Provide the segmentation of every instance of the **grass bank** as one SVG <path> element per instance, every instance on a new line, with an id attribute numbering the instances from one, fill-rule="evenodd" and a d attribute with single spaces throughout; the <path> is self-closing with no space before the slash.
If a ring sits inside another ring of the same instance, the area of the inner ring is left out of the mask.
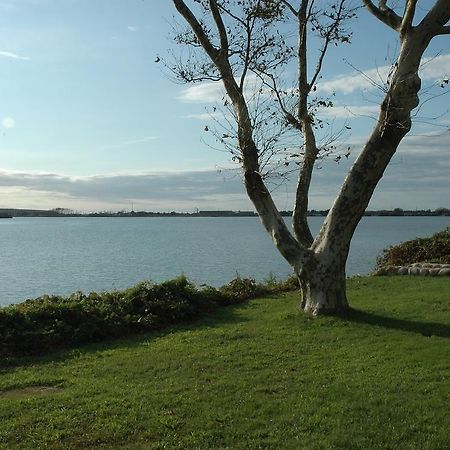
<path id="1" fill-rule="evenodd" d="M 165 330 L 107 343 L 86 346 L 43 357 L 16 360 L 2 365 L 0 373 L 0 448 L 62 448 L 202 449 L 221 448 L 244 449 L 268 448 L 279 449 L 359 448 L 434 449 L 447 448 L 450 441 L 450 420 L 448 414 L 450 391 L 450 287 L 449 279 L 406 277 L 398 278 L 376 277 L 349 280 L 349 300 L 357 310 L 346 318 L 323 317 L 310 319 L 297 312 L 298 293 L 289 293 L 216 310 L 213 314 L 192 324 L 174 326 Z"/>

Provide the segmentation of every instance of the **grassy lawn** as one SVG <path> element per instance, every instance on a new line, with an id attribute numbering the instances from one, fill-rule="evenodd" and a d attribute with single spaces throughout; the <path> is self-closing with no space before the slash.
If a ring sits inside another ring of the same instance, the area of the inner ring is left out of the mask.
<path id="1" fill-rule="evenodd" d="M 162 332 L 79 348 L 39 358 L 25 359 L 0 365 L 0 449 L 77 448 L 170 449 L 253 449 L 262 448 L 285 449 L 370 448 L 397 449 L 446 449 L 450 444 L 450 280 L 445 278 L 391 277 L 354 278 L 349 281 L 349 299 L 356 311 L 347 317 L 310 319 L 297 312 L 298 294 L 254 300 L 234 307 L 223 308 L 209 317 L 188 326 L 174 327 Z"/>

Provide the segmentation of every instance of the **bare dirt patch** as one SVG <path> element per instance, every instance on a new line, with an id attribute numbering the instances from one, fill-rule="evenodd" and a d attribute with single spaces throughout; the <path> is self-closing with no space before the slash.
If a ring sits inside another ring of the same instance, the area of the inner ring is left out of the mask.
<path id="1" fill-rule="evenodd" d="M 11 399 L 27 397 L 38 395 L 49 395 L 58 392 L 62 390 L 62 388 L 58 386 L 46 385 L 37 385 L 33 386 L 28 386 L 20 388 L 16 388 L 4 390 L 0 390 L 0 398 L 13 398 Z"/>

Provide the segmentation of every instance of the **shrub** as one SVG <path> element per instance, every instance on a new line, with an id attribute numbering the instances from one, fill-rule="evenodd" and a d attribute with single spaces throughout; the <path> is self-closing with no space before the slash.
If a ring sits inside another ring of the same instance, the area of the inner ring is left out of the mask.
<path id="1" fill-rule="evenodd" d="M 276 292 L 286 292 L 298 290 L 300 288 L 299 281 L 296 275 L 292 275 L 287 278 L 287 279 L 283 281 L 279 281 L 276 286 Z"/>
<path id="2" fill-rule="evenodd" d="M 170 324 L 191 321 L 221 306 L 237 303 L 256 297 L 285 290 L 292 285 L 279 282 L 259 284 L 252 279 L 238 277 L 219 289 L 209 286 L 198 289 L 183 276 L 158 284 L 144 281 L 124 291 L 85 294 L 77 292 L 67 297 L 47 295 L 0 309 L 0 356 L 10 356 L 40 354 L 58 348 L 67 347 L 135 333 L 159 329 Z"/>
<path id="3" fill-rule="evenodd" d="M 377 270 L 391 266 L 407 265 L 416 262 L 425 262 L 450 263 L 450 228 L 437 233 L 430 237 L 424 238 L 419 238 L 401 243 L 401 244 L 384 249 L 380 256 L 377 259 Z"/>
<path id="4" fill-rule="evenodd" d="M 246 299 L 250 299 L 270 293 L 272 293 L 271 287 L 266 287 L 262 285 L 257 284 L 255 280 L 251 278 L 242 278 L 238 276 L 227 284 L 221 287 L 220 290 L 225 296 L 228 300 L 234 303 L 242 301 Z"/>

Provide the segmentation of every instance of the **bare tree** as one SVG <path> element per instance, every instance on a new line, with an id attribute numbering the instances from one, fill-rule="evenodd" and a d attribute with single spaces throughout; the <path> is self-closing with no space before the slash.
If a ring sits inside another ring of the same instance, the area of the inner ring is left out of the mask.
<path id="1" fill-rule="evenodd" d="M 345 266 L 352 237 L 378 183 L 401 141 L 411 128 L 411 111 L 418 106 L 421 83 L 418 72 L 423 55 L 434 36 L 450 34 L 450 4 L 449 0 L 436 0 L 420 20 L 415 21 L 417 0 L 405 0 L 402 15 L 390 7 L 387 0 L 380 0 L 377 5 L 370 0 L 362 0 L 365 8 L 384 24 L 398 32 L 399 51 L 388 80 L 387 92 L 381 104 L 378 118 L 371 134 L 348 174 L 317 236 L 313 237 L 307 223 L 308 195 L 314 167 L 323 150 L 316 140 L 316 129 L 322 125 L 314 115 L 316 105 L 327 105 L 327 99 L 318 99 L 314 92 L 330 46 L 351 40 L 345 24 L 355 16 L 355 10 L 348 5 L 348 0 L 336 0 L 325 9 L 318 9 L 316 0 L 192 0 L 190 7 L 185 0 L 172 0 L 176 9 L 188 24 L 188 30 L 177 34 L 177 42 L 188 46 L 192 51 L 185 62 L 180 60 L 170 68 L 181 81 L 217 80 L 222 82 L 227 96 L 224 103 L 230 102 L 237 129 L 237 156 L 242 166 L 246 191 L 254 205 L 264 226 L 281 254 L 293 268 L 299 279 L 302 292 L 301 309 L 311 314 L 336 313 L 347 309 Z M 293 216 L 293 233 L 289 230 L 276 207 L 265 181 L 261 163 L 263 144 L 255 138 L 262 121 L 255 120 L 255 102 L 244 91 L 250 75 L 260 82 L 260 95 L 271 95 L 277 105 L 276 113 L 267 108 L 268 115 L 282 121 L 285 127 L 298 134 L 299 141 L 297 157 L 298 179 Z M 308 39 L 312 31 L 323 43 L 313 70 L 309 70 Z M 283 87 L 283 69 L 292 59 L 296 59 L 298 69 L 294 88 Z M 291 37 L 278 30 L 292 20 L 296 25 L 297 43 L 292 46 Z"/>

